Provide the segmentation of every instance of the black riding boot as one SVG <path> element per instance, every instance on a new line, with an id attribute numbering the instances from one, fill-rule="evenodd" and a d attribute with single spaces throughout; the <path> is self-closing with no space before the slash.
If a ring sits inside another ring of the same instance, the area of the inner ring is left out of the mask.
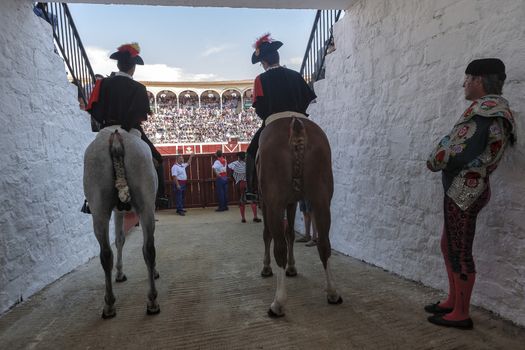
<path id="1" fill-rule="evenodd" d="M 169 199 L 166 197 L 165 192 L 164 173 L 163 168 L 163 164 L 159 162 L 158 168 L 157 166 L 156 171 L 158 179 L 158 188 L 156 200 L 156 207 L 159 209 L 167 209 L 169 206 Z"/>
<path id="2" fill-rule="evenodd" d="M 246 201 L 253 201 L 257 200 L 257 196 L 255 192 L 256 182 L 257 177 L 256 172 L 255 160 L 253 156 L 248 153 L 246 155 Z"/>

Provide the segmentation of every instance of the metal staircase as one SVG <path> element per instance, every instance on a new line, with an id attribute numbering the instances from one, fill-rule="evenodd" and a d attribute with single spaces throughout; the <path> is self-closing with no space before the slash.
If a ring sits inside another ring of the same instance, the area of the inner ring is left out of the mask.
<path id="1" fill-rule="evenodd" d="M 83 45 L 67 4 L 63 3 L 50 2 L 44 3 L 40 2 L 35 5 L 36 12 L 40 10 L 45 20 L 50 23 L 53 29 L 53 34 L 55 45 L 64 61 L 73 82 L 78 88 L 78 93 L 79 97 L 86 105 L 95 83 L 95 76 Z M 98 131 L 99 127 L 98 123 L 92 119 L 92 131 Z"/>
<path id="2" fill-rule="evenodd" d="M 326 56 L 334 46 L 333 41 L 333 34 L 332 29 L 335 22 L 339 19 L 342 12 L 341 10 L 318 10 L 313 24 L 309 40 L 301 66 L 300 73 L 312 89 L 314 82 L 324 78 L 324 65 Z"/>

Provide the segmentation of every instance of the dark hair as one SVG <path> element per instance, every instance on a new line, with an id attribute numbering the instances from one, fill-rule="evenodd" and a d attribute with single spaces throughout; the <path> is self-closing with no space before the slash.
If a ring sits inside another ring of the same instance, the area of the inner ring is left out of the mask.
<path id="1" fill-rule="evenodd" d="M 490 94 L 501 95 L 504 82 L 504 78 L 502 81 L 500 74 L 489 74 L 481 76 L 483 88 L 486 94 Z"/>
<path id="2" fill-rule="evenodd" d="M 95 74 L 95 78 L 101 78 L 101 79 L 105 77 L 101 74 Z"/>
<path id="3" fill-rule="evenodd" d="M 222 150 L 217 150 L 216 153 L 217 158 L 218 157 L 222 157 L 223 153 L 222 154 Z"/>
<path id="4" fill-rule="evenodd" d="M 280 59 L 278 51 L 272 51 L 261 58 L 261 61 L 263 61 L 267 63 L 269 65 L 273 65 L 279 63 Z"/>
<path id="5" fill-rule="evenodd" d="M 242 151 L 240 153 L 239 151 L 237 155 L 240 160 L 245 160 L 246 156 L 246 153 Z"/>
<path id="6" fill-rule="evenodd" d="M 135 65 L 135 63 L 126 61 L 118 61 L 117 66 L 120 72 L 127 72 L 131 70 Z"/>

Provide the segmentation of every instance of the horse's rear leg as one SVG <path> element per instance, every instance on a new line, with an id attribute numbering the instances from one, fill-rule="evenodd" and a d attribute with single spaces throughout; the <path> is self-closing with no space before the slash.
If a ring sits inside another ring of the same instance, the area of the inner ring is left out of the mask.
<path id="1" fill-rule="evenodd" d="M 284 208 L 280 209 L 276 209 L 272 206 L 266 208 L 265 222 L 269 229 L 274 242 L 274 257 L 278 268 L 276 273 L 277 277 L 277 285 L 274 299 L 267 314 L 271 317 L 280 317 L 284 316 L 284 308 L 287 297 L 285 282 L 285 270 L 287 263 L 287 247 L 283 223 Z"/>
<path id="2" fill-rule="evenodd" d="M 127 280 L 126 276 L 122 270 L 123 266 L 122 259 L 122 251 L 125 241 L 125 236 L 123 227 L 124 217 L 124 213 L 119 212 L 115 212 L 114 218 L 115 226 L 115 242 L 117 250 L 117 257 L 116 268 L 117 272 L 115 280 L 117 282 L 123 282 Z"/>
<path id="3" fill-rule="evenodd" d="M 156 314 L 160 312 L 160 308 L 157 299 L 157 292 L 155 284 L 155 279 L 158 274 L 155 268 L 156 252 L 154 244 L 154 235 L 155 225 L 154 210 L 152 205 L 151 210 L 143 211 L 140 215 L 140 221 L 143 231 L 144 242 L 143 245 L 143 255 L 148 269 L 148 273 L 150 288 L 148 293 L 147 314 Z"/>
<path id="4" fill-rule="evenodd" d="M 329 233 L 331 222 L 329 202 L 325 204 L 313 207 L 313 213 L 318 232 L 318 242 L 317 247 L 321 261 L 325 270 L 326 280 L 327 299 L 329 304 L 341 304 L 343 300 L 337 291 L 334 278 L 330 266 L 329 259 L 331 255 L 331 247 L 329 237 Z"/>
<path id="5" fill-rule="evenodd" d="M 263 219 L 263 226 L 264 224 L 263 234 L 264 246 L 265 246 L 263 262 L 263 268 L 261 272 L 261 276 L 266 278 L 267 277 L 273 276 L 272 267 L 271 269 L 270 247 L 272 239 L 268 226 L 266 222 L 266 216 L 264 206 L 262 207 Z"/>
<path id="6" fill-rule="evenodd" d="M 106 288 L 105 295 L 105 303 L 102 314 L 102 318 L 107 319 L 116 316 L 116 310 L 114 306 L 115 298 L 112 288 L 112 278 L 111 278 L 113 266 L 113 252 L 112 252 L 109 240 L 109 221 L 110 217 L 105 215 L 99 215 L 93 214 L 93 225 L 95 234 L 100 246 L 100 260 L 105 273 L 105 284 Z"/>
<path id="7" fill-rule="evenodd" d="M 295 239 L 295 232 L 294 228 L 295 218 L 297 206 L 297 202 L 294 203 L 287 206 L 286 212 L 287 218 L 286 237 L 288 253 L 287 265 L 286 272 L 286 276 L 292 277 L 297 276 L 297 271 L 295 265 L 295 260 L 293 250 L 293 246 Z"/>

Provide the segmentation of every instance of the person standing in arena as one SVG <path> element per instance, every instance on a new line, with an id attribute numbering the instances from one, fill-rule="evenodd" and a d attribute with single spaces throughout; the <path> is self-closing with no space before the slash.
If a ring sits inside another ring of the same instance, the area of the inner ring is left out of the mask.
<path id="1" fill-rule="evenodd" d="M 86 109 L 96 121 L 101 124 L 101 128 L 114 125 L 120 125 L 122 129 L 128 131 L 133 128 L 140 131 L 142 140 L 147 143 L 151 150 L 158 178 L 158 186 L 157 200 L 158 206 L 164 206 L 167 200 L 164 194 L 164 183 L 162 167 L 162 156 L 147 137 L 141 126 L 141 122 L 146 121 L 151 112 L 146 87 L 132 78 L 137 64 L 143 66 L 144 62 L 140 55 L 140 46 L 136 43 L 121 45 L 115 52 L 110 55 L 110 59 L 116 60 L 119 71 L 110 77 L 97 80 Z"/>
<path id="2" fill-rule="evenodd" d="M 306 200 L 299 200 L 299 206 L 300 210 L 303 214 L 304 223 L 305 227 L 305 234 L 303 237 L 296 239 L 296 242 L 306 243 L 305 245 L 308 247 L 312 247 L 317 245 L 318 234 L 310 202 Z"/>
<path id="3" fill-rule="evenodd" d="M 255 159 L 259 144 L 259 138 L 261 133 L 264 128 L 266 119 L 273 114 L 281 112 L 293 112 L 300 113 L 307 116 L 306 110 L 310 103 L 316 98 L 315 94 L 307 84 L 301 75 L 297 72 L 281 66 L 278 50 L 283 44 L 282 42 L 273 40 L 270 36 L 270 34 L 266 34 L 257 40 L 254 45 L 255 51 L 253 52 L 251 60 L 253 64 L 260 62 L 265 72 L 257 76 L 254 82 L 252 107 L 254 107 L 258 116 L 263 120 L 263 124 L 255 134 L 247 150 L 246 165 L 246 172 L 247 188 L 246 192 L 247 200 L 256 200 L 255 190 L 256 182 Z"/>
<path id="4" fill-rule="evenodd" d="M 428 317 L 428 321 L 437 325 L 471 330 L 473 323 L 469 314 L 470 299 L 475 281 L 476 273 L 472 252 L 477 216 L 490 200 L 489 176 L 496 168 L 508 144 L 513 145 L 515 141 L 515 122 L 507 101 L 501 95 L 504 82 L 506 78 L 505 67 L 500 59 L 481 59 L 473 61 L 467 66 L 463 85 L 465 98 L 473 102 L 461 116 L 449 134 L 442 138 L 427 160 L 427 167 L 434 172 L 441 171 L 444 190 L 444 226 L 441 241 L 441 249 L 445 262 L 449 285 L 449 292 L 446 300 L 425 306 L 424 310 L 435 315 Z"/>
<path id="5" fill-rule="evenodd" d="M 239 206 L 241 215 L 241 222 L 246 223 L 245 215 L 246 193 L 246 165 L 245 160 L 246 156 L 245 152 L 238 152 L 238 160 L 228 164 L 228 168 L 232 170 L 232 174 L 235 182 L 235 184 L 240 196 L 240 202 Z M 257 215 L 257 203 L 251 203 L 251 207 L 253 214 L 253 222 L 261 222 L 261 220 Z"/>
<path id="6" fill-rule="evenodd" d="M 227 203 L 227 186 L 228 182 L 227 173 L 227 163 L 225 159 L 221 150 L 216 150 L 216 159 L 212 166 L 212 169 L 216 177 L 215 183 L 219 206 L 215 211 L 220 212 L 228 210 Z"/>
<path id="7" fill-rule="evenodd" d="M 174 187 L 173 185 L 173 190 L 176 206 L 176 210 L 177 214 L 181 216 L 185 216 L 186 209 L 184 209 L 185 189 L 186 191 L 187 177 L 186 168 L 191 165 L 194 154 L 191 154 L 189 158 L 187 163 L 184 163 L 184 159 L 182 155 L 178 155 L 176 159 L 176 163 L 172 166 L 171 171 Z"/>

